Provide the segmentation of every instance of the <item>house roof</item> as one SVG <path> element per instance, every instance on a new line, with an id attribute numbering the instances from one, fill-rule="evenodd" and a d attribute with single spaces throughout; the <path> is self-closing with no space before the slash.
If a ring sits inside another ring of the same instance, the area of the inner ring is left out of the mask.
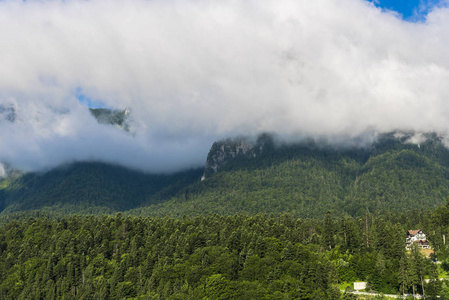
<path id="1" fill-rule="evenodd" d="M 419 230 L 408 230 L 408 234 L 410 235 L 414 235 L 413 236 L 417 234 L 417 233 L 421 231 L 421 229 L 417 229 Z"/>

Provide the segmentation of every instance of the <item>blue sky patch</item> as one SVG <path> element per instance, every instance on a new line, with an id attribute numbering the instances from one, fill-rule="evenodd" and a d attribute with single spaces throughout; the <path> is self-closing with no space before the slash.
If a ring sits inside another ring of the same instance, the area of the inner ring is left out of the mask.
<path id="1" fill-rule="evenodd" d="M 442 5 L 446 2 L 443 0 L 368 0 L 376 5 L 376 6 L 386 10 L 396 11 L 401 15 L 403 19 L 408 21 L 413 22 L 425 21 L 427 15 L 434 7 L 440 5 Z"/>
<path id="2" fill-rule="evenodd" d="M 81 104 L 86 105 L 90 108 L 104 108 L 106 107 L 104 103 L 103 102 L 98 100 L 94 100 L 89 97 L 84 93 L 82 88 L 81 87 L 77 87 L 75 91 L 75 96 Z"/>

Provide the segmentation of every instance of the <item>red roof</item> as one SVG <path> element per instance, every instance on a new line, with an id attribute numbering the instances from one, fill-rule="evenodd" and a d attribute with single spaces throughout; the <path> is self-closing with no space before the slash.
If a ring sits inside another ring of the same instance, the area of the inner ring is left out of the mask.
<path id="1" fill-rule="evenodd" d="M 419 230 L 408 230 L 408 234 L 413 236 L 417 234 L 420 230 L 421 232 L 421 229 L 417 229 Z"/>

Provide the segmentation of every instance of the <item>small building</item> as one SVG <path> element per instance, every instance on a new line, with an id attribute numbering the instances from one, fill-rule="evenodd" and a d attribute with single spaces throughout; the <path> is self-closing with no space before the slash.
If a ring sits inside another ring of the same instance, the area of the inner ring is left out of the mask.
<path id="1" fill-rule="evenodd" d="M 425 249 L 431 248 L 430 247 L 429 242 L 426 237 L 426 234 L 420 229 L 416 230 L 408 230 L 406 240 L 406 250 L 410 250 L 413 244 L 415 244 L 419 247 Z"/>
<path id="2" fill-rule="evenodd" d="M 361 290 L 365 290 L 367 286 L 367 282 L 354 282 L 354 290 L 358 291 Z"/>

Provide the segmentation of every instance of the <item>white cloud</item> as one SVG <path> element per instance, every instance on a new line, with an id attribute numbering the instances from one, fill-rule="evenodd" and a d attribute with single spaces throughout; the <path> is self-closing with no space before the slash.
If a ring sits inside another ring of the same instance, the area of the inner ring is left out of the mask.
<path id="1" fill-rule="evenodd" d="M 354 137 L 367 132 L 382 132 L 400 129 L 404 130 L 448 132 L 449 66 L 449 9 L 437 7 L 429 14 L 425 23 L 408 23 L 361 0 L 344 0 L 298 1 L 288 0 L 238 1 L 182 0 L 76 1 L 0 1 L 0 66 L 0 104 L 13 104 L 17 109 L 18 120 L 14 124 L 0 118 L 0 160 L 27 169 L 50 167 L 65 161 L 91 159 L 110 161 L 150 171 L 173 170 L 202 164 L 212 141 L 223 137 L 267 131 L 290 135 L 309 135 Z M 79 87 L 87 97 L 115 108 L 132 107 L 137 128 L 133 136 L 114 128 L 97 124 L 84 105 L 79 104 L 74 95 Z"/>

